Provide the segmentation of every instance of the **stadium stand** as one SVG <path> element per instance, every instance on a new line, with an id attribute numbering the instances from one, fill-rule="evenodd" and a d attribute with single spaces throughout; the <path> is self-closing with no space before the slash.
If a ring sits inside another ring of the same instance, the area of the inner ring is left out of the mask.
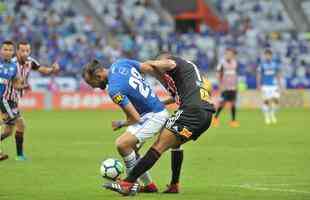
<path id="1" fill-rule="evenodd" d="M 295 31 L 294 25 L 281 1 L 266 0 L 262 1 L 255 0 L 251 1 L 241 0 L 209 0 L 218 15 L 229 23 L 229 31 L 225 33 L 221 32 L 216 32 L 204 24 L 200 26 L 200 32 L 190 31 L 186 33 L 179 32 L 168 22 L 163 19 L 147 0 L 88 0 L 94 9 L 104 20 L 106 28 L 113 36 L 113 40 L 109 40 L 96 30 L 92 22 L 92 16 L 84 16 L 70 6 L 71 1 L 41 0 L 18 0 L 16 1 L 7 1 L 4 11 L 0 18 L 2 25 L 0 41 L 11 37 L 16 40 L 27 39 L 33 44 L 33 55 L 42 61 L 48 63 L 58 60 L 62 68 L 62 75 L 77 77 L 80 69 L 87 60 L 94 57 L 109 63 L 120 57 L 128 57 L 143 60 L 156 56 L 161 49 L 170 50 L 195 62 L 205 71 L 213 71 L 218 58 L 222 55 L 225 48 L 232 47 L 237 50 L 243 78 L 245 78 L 248 88 L 255 88 L 255 70 L 260 61 L 261 52 L 265 48 L 271 48 L 276 54 L 275 58 L 282 65 L 287 87 L 292 88 L 299 88 L 310 87 L 310 60 L 308 56 L 310 47 L 308 34 Z M 303 2 L 302 7 L 309 17 L 309 2 Z"/>

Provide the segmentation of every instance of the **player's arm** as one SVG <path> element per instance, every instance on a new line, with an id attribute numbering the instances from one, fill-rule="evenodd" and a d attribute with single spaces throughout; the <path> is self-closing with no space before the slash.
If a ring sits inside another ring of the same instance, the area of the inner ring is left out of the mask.
<path id="1" fill-rule="evenodd" d="M 121 92 L 114 93 L 116 92 L 111 92 L 113 93 L 109 95 L 113 97 L 112 98 L 113 102 L 117 104 L 121 107 L 123 111 L 126 115 L 126 120 L 122 120 L 112 121 L 112 127 L 114 131 L 119 129 L 139 122 L 140 120 L 140 116 L 139 114 L 133 105 L 126 96 L 120 93 Z"/>
<path id="2" fill-rule="evenodd" d="M 130 126 L 130 125 L 138 123 L 140 120 L 140 116 L 136 109 L 135 108 L 130 101 L 126 106 L 122 107 L 121 107 L 124 112 L 125 113 L 127 118 L 126 120 L 122 120 L 112 121 L 112 127 L 114 131 L 119 129 L 123 127 Z"/>
<path id="3" fill-rule="evenodd" d="M 171 97 L 169 98 L 164 100 L 161 102 L 165 105 L 169 105 L 175 103 L 175 100 Z"/>
<path id="4" fill-rule="evenodd" d="M 43 66 L 39 66 L 37 69 L 37 71 L 41 73 L 41 74 L 48 75 L 55 74 L 59 72 L 60 68 L 59 64 L 58 63 L 54 63 L 50 66 L 52 67 Z"/>
<path id="5" fill-rule="evenodd" d="M 53 63 L 50 67 L 46 66 L 42 66 L 37 60 L 31 57 L 30 59 L 31 61 L 31 66 L 32 70 L 34 70 L 40 72 L 41 74 L 48 75 L 55 74 L 59 72 L 60 68 L 57 62 Z"/>
<path id="6" fill-rule="evenodd" d="M 153 75 L 154 74 L 162 74 L 175 68 L 176 66 L 176 62 L 173 60 L 169 59 L 165 59 L 163 60 L 149 60 L 142 63 L 141 64 L 141 72 Z"/>

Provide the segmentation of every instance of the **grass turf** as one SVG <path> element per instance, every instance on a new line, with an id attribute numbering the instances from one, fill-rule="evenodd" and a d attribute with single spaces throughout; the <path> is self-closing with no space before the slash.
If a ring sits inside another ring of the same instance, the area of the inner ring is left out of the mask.
<path id="1" fill-rule="evenodd" d="M 227 124 L 229 117 L 228 113 L 222 113 L 221 124 L 220 128 L 212 128 L 196 142 L 184 145 L 185 157 L 182 176 L 182 193 L 178 195 L 148 194 L 140 194 L 133 199 L 204 200 L 220 199 L 243 200 L 255 199 L 270 200 L 293 200 L 310 199 L 310 133 L 310 115 L 309 110 L 301 109 L 280 110 L 278 125 L 264 126 L 260 110 L 245 110 L 238 112 L 242 127 L 234 129 L 229 128 Z M 26 153 L 28 160 L 24 162 L 14 161 L 15 147 L 11 138 L 5 141 L 4 149 L 10 155 L 10 159 L 0 163 L 0 200 L 83 200 L 87 199 L 96 200 L 111 200 L 124 198 L 116 194 L 102 189 L 101 185 L 104 180 L 99 176 L 99 165 L 102 160 L 109 157 L 120 158 L 114 147 L 114 140 L 122 131 L 112 132 L 110 126 L 111 120 L 122 118 L 121 112 L 103 111 L 63 111 L 59 112 L 51 111 L 35 111 L 23 113 L 28 125 L 26 135 Z M 166 153 L 152 170 L 153 178 L 162 190 L 169 181 L 170 171 L 170 153 Z M 145 145 L 143 152 L 149 146 L 150 142 Z"/>

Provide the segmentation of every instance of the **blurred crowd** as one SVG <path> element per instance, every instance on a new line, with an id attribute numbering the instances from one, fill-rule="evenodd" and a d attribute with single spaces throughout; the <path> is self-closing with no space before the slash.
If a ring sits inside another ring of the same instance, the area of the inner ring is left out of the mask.
<path id="1" fill-rule="evenodd" d="M 33 44 L 33 54 L 42 62 L 51 63 L 58 60 L 62 68 L 62 75 L 71 76 L 76 76 L 83 65 L 91 58 L 95 57 L 109 63 L 120 57 L 128 57 L 143 60 L 155 57 L 160 50 L 170 50 L 175 53 L 195 62 L 205 71 L 213 70 L 218 60 L 222 57 L 225 47 L 233 48 L 237 50 L 242 75 L 250 88 L 255 88 L 255 76 L 256 68 L 259 64 L 261 55 L 264 48 L 271 48 L 274 52 L 274 59 L 281 63 L 283 73 L 289 87 L 297 88 L 310 87 L 310 59 L 308 55 L 310 50 L 309 33 L 298 33 L 286 30 L 292 30 L 293 25 L 280 1 L 236 0 L 212 0 L 219 15 L 228 20 L 230 30 L 226 33 L 216 33 L 202 23 L 199 34 L 193 31 L 182 33 L 175 31 L 174 26 L 163 20 L 153 8 L 148 0 L 88 0 L 96 11 L 103 19 L 106 28 L 113 36 L 112 41 L 96 30 L 91 17 L 84 16 L 71 8 L 70 1 L 46 0 L 17 0 L 15 1 L 7 1 L 5 10 L 0 17 L 1 27 L 0 34 L 0 41 L 9 38 L 18 40 L 27 39 Z"/>
<path id="2" fill-rule="evenodd" d="M 104 41 L 99 37 L 99 33 L 95 32 L 91 18 L 86 16 L 81 15 L 72 9 L 71 1 L 47 0 L 22 0 L 10 1 L 8 0 L 3 3 L 4 8 L 0 16 L 1 29 L 0 32 L 0 41 L 7 39 L 12 39 L 15 41 L 27 40 L 31 42 L 32 46 L 32 55 L 40 60 L 41 63 L 50 64 L 56 61 L 62 66 L 62 75 L 76 76 L 78 73 L 81 67 L 90 57 L 103 55 L 103 52 L 99 48 L 104 46 Z"/>

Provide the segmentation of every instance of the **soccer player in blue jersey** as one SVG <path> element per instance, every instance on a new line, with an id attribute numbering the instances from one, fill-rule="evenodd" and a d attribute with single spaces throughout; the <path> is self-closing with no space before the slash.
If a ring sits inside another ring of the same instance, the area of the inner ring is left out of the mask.
<path id="1" fill-rule="evenodd" d="M 0 53 L 0 110 L 3 122 L 5 123 L 16 120 L 17 115 L 16 114 L 11 108 L 7 100 L 4 96 L 5 91 L 6 92 L 9 81 L 13 81 L 14 87 L 18 88 L 22 88 L 27 87 L 22 83 L 23 81 L 18 77 L 17 72 L 17 63 L 12 61 L 15 49 L 14 44 L 12 41 L 4 41 L 1 46 Z M 8 158 L 8 155 L 4 154 L 1 149 L 1 145 L 0 147 L 0 160 L 4 160 Z M 1 131 L 0 133 L 0 140 L 1 142 L 3 138 L 1 135 Z"/>
<path id="2" fill-rule="evenodd" d="M 82 73 L 84 79 L 92 88 L 99 88 L 104 90 L 108 84 L 108 93 L 114 103 L 119 105 L 126 115 L 127 119 L 125 120 L 112 121 L 112 127 L 114 131 L 123 127 L 127 127 L 126 131 L 116 139 L 116 146 L 119 153 L 123 158 L 127 169 L 127 173 L 135 166 L 138 161 L 138 157 L 136 153 L 137 147 L 142 145 L 146 140 L 152 137 L 161 130 L 169 116 L 169 114 L 161 102 L 144 79 L 141 74 L 148 66 L 147 64 L 141 63 L 134 60 L 124 59 L 119 59 L 107 69 L 101 65 L 98 61 L 94 60 L 85 66 Z M 156 186 L 151 179 L 150 175 L 147 172 L 140 176 L 140 180 L 144 186 L 140 192 L 156 192 L 158 191 Z"/>
<path id="3" fill-rule="evenodd" d="M 273 54 L 271 50 L 267 48 L 264 52 L 264 58 L 260 65 L 258 66 L 257 71 L 257 88 L 262 91 L 262 95 L 263 101 L 262 110 L 264 114 L 266 124 L 277 123 L 277 119 L 275 113 L 278 108 L 279 104 L 280 92 L 281 87 L 280 80 L 281 77 L 280 72 L 280 68 L 279 64 L 275 61 L 273 59 Z"/>

